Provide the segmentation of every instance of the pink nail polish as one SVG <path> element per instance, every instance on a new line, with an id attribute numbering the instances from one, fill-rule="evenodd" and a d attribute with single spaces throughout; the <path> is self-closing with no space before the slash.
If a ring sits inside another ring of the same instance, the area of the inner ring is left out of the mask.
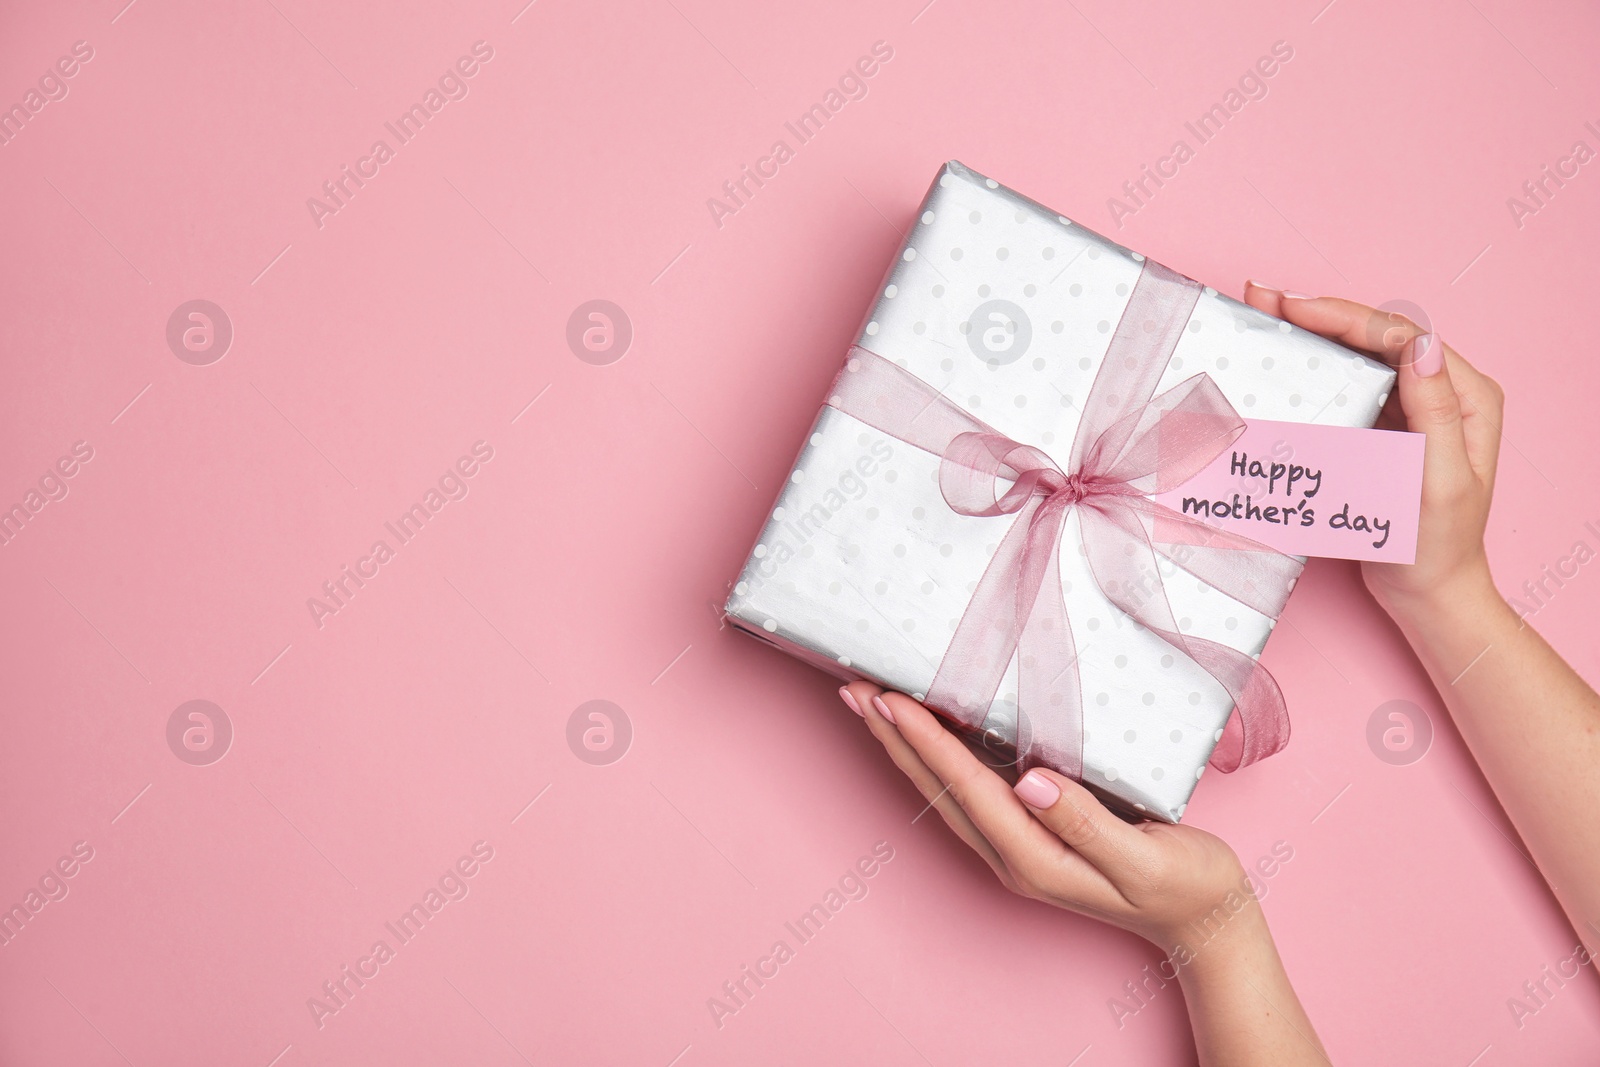
<path id="1" fill-rule="evenodd" d="M 1298 291 L 1284 290 L 1281 295 L 1288 298 L 1304 300 L 1315 299 L 1312 295 L 1303 293 Z"/>
<path id="2" fill-rule="evenodd" d="M 878 696 L 874 696 L 872 700 L 873 705 L 882 716 L 893 724 L 896 722 L 894 715 L 887 704 Z"/>
<path id="3" fill-rule="evenodd" d="M 1014 787 L 1014 791 L 1023 802 L 1033 808 L 1042 810 L 1050 808 L 1060 799 L 1061 791 L 1059 787 L 1043 775 L 1035 771 L 1030 771 L 1021 778 Z"/>
<path id="4" fill-rule="evenodd" d="M 1274 287 L 1266 285 L 1253 279 L 1247 279 L 1247 286 L 1250 286 L 1271 292 L 1281 292 Z"/>
<path id="5" fill-rule="evenodd" d="M 847 688 L 841 687 L 839 690 L 839 695 L 843 701 L 850 710 L 859 716 L 864 718 L 864 713 L 856 700 Z"/>
<path id="6" fill-rule="evenodd" d="M 1414 370 L 1419 377 L 1430 377 L 1436 375 L 1443 369 L 1444 361 L 1443 347 L 1433 333 L 1419 335 L 1414 339 L 1412 361 Z"/>

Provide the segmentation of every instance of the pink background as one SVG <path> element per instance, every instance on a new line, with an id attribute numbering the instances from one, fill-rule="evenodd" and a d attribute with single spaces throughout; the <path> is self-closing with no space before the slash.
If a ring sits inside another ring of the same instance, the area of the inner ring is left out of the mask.
<path id="1" fill-rule="evenodd" d="M 0 501 L 9 508 L 80 439 L 94 456 L 0 553 L 5 726 L 0 900 L 9 908 L 80 840 L 94 856 L 0 953 L 0 1063 L 23 1064 L 979 1063 L 1179 1064 L 1194 1058 L 1180 995 L 1169 986 L 1119 1026 L 1108 1003 L 1158 954 L 1131 936 L 1004 894 L 899 777 L 824 677 L 718 625 L 716 611 L 920 196 L 941 161 L 954 157 L 1234 295 L 1245 280 L 1415 305 L 1510 394 L 1490 552 L 1508 596 L 1599 529 L 1590 325 L 1600 176 L 1592 162 L 1519 228 L 1505 200 L 1594 133 L 1600 15 L 1579 5 L 1343 0 L 1190 9 L 1146 2 L 728 4 L 719 0 L 391 2 L 98 0 L 8 6 L 0 27 L 0 103 L 16 102 L 79 39 L 95 55 L 0 153 L 4 203 Z M 1288 752 L 1233 777 L 1206 777 L 1188 815 L 1254 862 L 1285 841 L 1294 857 L 1268 881 L 1265 906 L 1298 989 L 1336 1061 L 1383 1064 L 1589 1063 L 1600 1036 L 1600 993 L 1590 968 L 1517 1027 L 1506 1002 L 1575 943 L 1415 661 L 1344 562 L 1313 563 L 1265 655 L 1290 698 L 1296 733 Z M 305 205 L 479 39 L 495 50 L 468 87 L 319 230 Z M 720 1030 L 705 1005 L 879 840 L 894 860 Z M 495 850 L 468 887 L 319 1029 L 307 1004 L 478 840 Z M 335 616 L 316 626 L 306 605 L 480 439 L 495 458 Z M 894 57 L 745 207 L 716 226 L 706 204 L 881 39 Z M 1295 52 L 1254 100 L 1117 231 L 1106 205 L 1279 41 Z M 1535 623 L 1592 679 L 1598 565 L 1588 565 L 1536 612 Z M 632 721 L 631 749 L 609 767 L 580 762 L 565 740 L 569 715 L 592 698 L 615 701 Z M 224 359 L 193 367 L 166 347 L 168 315 L 196 297 L 221 305 L 236 332 Z M 621 361 L 596 367 L 567 348 L 568 315 L 597 297 L 625 308 L 636 335 Z M 223 760 L 193 767 L 167 747 L 167 719 L 191 698 L 219 704 L 236 732 Z M 1432 749 L 1408 766 L 1382 762 L 1366 742 L 1368 716 L 1390 700 L 1413 701 L 1433 723 Z"/>

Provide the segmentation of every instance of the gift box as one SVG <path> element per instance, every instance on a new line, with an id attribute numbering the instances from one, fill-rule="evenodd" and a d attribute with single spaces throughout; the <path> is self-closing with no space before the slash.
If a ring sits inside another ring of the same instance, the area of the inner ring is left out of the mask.
<path id="1" fill-rule="evenodd" d="M 1197 284 L 953 161 L 935 179 L 725 605 L 730 623 L 845 680 L 860 677 L 923 700 L 995 754 L 990 763 L 1047 764 L 1080 780 L 1116 809 L 1141 817 L 1178 822 L 1208 761 L 1227 769 L 1275 751 L 1288 737 L 1277 687 L 1256 663 L 1303 562 L 1164 511 L 1150 500 L 1226 448 L 1239 418 L 1371 427 L 1394 382 L 1388 367 Z"/>

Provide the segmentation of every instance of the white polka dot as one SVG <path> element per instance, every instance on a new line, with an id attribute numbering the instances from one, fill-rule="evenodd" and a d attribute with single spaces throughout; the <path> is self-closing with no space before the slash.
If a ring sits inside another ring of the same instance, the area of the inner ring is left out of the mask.
<path id="1" fill-rule="evenodd" d="M 1341 393 L 1335 397 L 1335 405 L 1342 407 L 1347 405 L 1347 397 Z M 1384 394 L 1384 398 L 1385 400 L 1388 394 Z"/>
<path id="2" fill-rule="evenodd" d="M 1071 221 L 1066 217 L 1058 214 L 1057 220 L 1060 224 L 1069 226 L 1072 225 Z"/>
<path id="3" fill-rule="evenodd" d="M 1190 333 L 1198 333 L 1201 329 L 1201 322 L 1197 320 L 1191 320 L 1188 325 L 1187 328 Z"/>
<path id="4" fill-rule="evenodd" d="M 1234 323 L 1236 332 L 1243 333 L 1248 329 L 1248 324 L 1243 318 L 1235 318 Z"/>
<path id="5" fill-rule="evenodd" d="M 1203 291 L 1206 296 L 1213 297 L 1217 295 L 1217 291 L 1213 288 L 1209 286 L 1205 286 Z"/>
<path id="6" fill-rule="evenodd" d="M 1241 398 L 1244 405 L 1248 407 L 1250 406 L 1254 406 L 1256 402 L 1256 397 L 1252 394 L 1246 394 Z"/>
<path id="7" fill-rule="evenodd" d="M 937 298 L 942 297 L 944 293 L 944 289 L 943 285 L 935 284 L 930 291 L 932 295 Z"/>
<path id="8" fill-rule="evenodd" d="M 783 521 L 786 516 L 786 510 L 782 507 L 776 507 L 773 511 L 773 518 L 779 521 Z"/>
<path id="9" fill-rule="evenodd" d="M 1170 734 L 1170 740 L 1175 743 L 1181 742 L 1183 738 L 1183 734 L 1181 730 L 1173 729 Z"/>
<path id="10" fill-rule="evenodd" d="M 1087 252 L 1089 259 L 1098 259 L 1101 254 L 1101 248 L 1097 245 L 1093 245 L 1088 248 Z"/>
<path id="11" fill-rule="evenodd" d="M 1124 740 L 1128 743 L 1135 743 L 1137 740 L 1137 732 L 1131 729 L 1124 732 Z"/>
<path id="12" fill-rule="evenodd" d="M 1307 367 L 1311 370 L 1315 370 L 1319 368 L 1320 364 L 1320 358 L 1314 355 L 1307 358 Z"/>
<path id="13" fill-rule="evenodd" d="M 950 188 L 955 182 L 954 176 L 948 173 L 946 173 L 940 176 L 940 183 L 941 187 Z"/>
<path id="14" fill-rule="evenodd" d="M 811 435 L 809 440 L 811 445 L 814 446 L 820 445 L 822 438 L 819 432 Z"/>
<path id="15" fill-rule="evenodd" d="M 1116 768 L 1111 768 L 1107 767 L 1102 773 L 1106 781 L 1111 782 L 1118 780 L 1119 773 Z"/>
<path id="16" fill-rule="evenodd" d="M 843 666 L 849 667 L 853 664 L 849 656 L 839 656 L 836 661 Z"/>
<path id="17" fill-rule="evenodd" d="M 1287 334 L 1292 331 L 1292 326 L 1288 322 L 1280 321 L 1278 327 L 1279 332 Z"/>
<path id="18" fill-rule="evenodd" d="M 903 629 L 909 632 L 915 629 L 915 621 L 911 619 L 907 619 L 902 622 Z"/>
<path id="19" fill-rule="evenodd" d="M 1097 324 L 1096 328 L 1101 334 L 1109 332 L 1110 328 L 1110 323 L 1106 320 L 1100 320 Z"/>
<path id="20" fill-rule="evenodd" d="M 1128 286 L 1124 283 L 1118 283 L 1115 287 L 1115 291 L 1118 296 L 1125 296 L 1128 292 Z"/>
<path id="21" fill-rule="evenodd" d="M 758 544 L 753 551 L 754 558 L 764 558 L 767 554 L 767 547 L 763 544 Z"/>
<path id="22" fill-rule="evenodd" d="M 885 288 L 885 297 L 892 299 L 896 297 L 898 293 L 898 286 L 891 284 Z"/>
<path id="23" fill-rule="evenodd" d="M 887 582 L 881 580 L 876 583 L 874 588 L 876 593 L 880 595 L 887 593 L 889 587 Z"/>
<path id="24" fill-rule="evenodd" d="M 1214 734 L 1214 740 L 1219 743 L 1222 739 L 1224 734 L 1224 729 L 1217 729 Z"/>
<path id="25" fill-rule="evenodd" d="M 996 257 L 1000 260 L 1006 260 L 1010 254 L 1007 248 L 1002 247 L 996 250 Z"/>
<path id="26" fill-rule="evenodd" d="M 926 513 L 924 508 L 919 506 L 912 510 L 912 517 L 915 519 L 920 520 L 924 518 Z"/>
<path id="27" fill-rule="evenodd" d="M 1183 361 L 1181 357 L 1174 356 L 1169 362 L 1173 370 L 1181 370 L 1183 366 Z"/>
<path id="28" fill-rule="evenodd" d="M 990 295 L 991 290 L 989 285 L 985 284 L 979 284 L 977 291 L 979 296 L 986 297 Z"/>
<path id="29" fill-rule="evenodd" d="M 1386 391 L 1379 396 L 1378 405 L 1381 407 L 1386 401 L 1390 393 Z M 1340 394 L 1339 403 L 1343 404 L 1343 394 Z"/>
<path id="30" fill-rule="evenodd" d="M 1174 661 L 1173 657 L 1169 654 L 1165 654 L 1160 658 L 1160 663 L 1163 668 L 1170 668 Z"/>
<path id="31" fill-rule="evenodd" d="M 1202 765 L 1195 769 L 1195 777 L 1197 781 L 1202 777 L 1206 766 Z"/>
<path id="32" fill-rule="evenodd" d="M 1119 668 L 1124 668 L 1127 666 L 1128 660 L 1127 656 L 1118 654 L 1113 661 L 1115 666 Z"/>
<path id="33" fill-rule="evenodd" d="M 921 584 L 920 589 L 923 594 L 930 594 L 934 591 L 935 587 L 934 583 L 931 581 L 925 581 Z"/>
<path id="34" fill-rule="evenodd" d="M 1300 394 L 1292 394 L 1289 398 L 1290 405 L 1297 407 L 1301 404 L 1302 398 Z"/>
<path id="35" fill-rule="evenodd" d="M 998 182 L 993 179 L 985 179 L 985 183 L 988 188 L 992 190 L 998 188 Z"/>
<path id="36" fill-rule="evenodd" d="M 981 396 L 974 394 L 968 398 L 968 408 L 975 409 L 981 406 Z"/>
<path id="37" fill-rule="evenodd" d="M 804 479 L 804 471 L 797 469 L 791 474 L 791 480 L 796 483 L 801 483 Z"/>
<path id="38" fill-rule="evenodd" d="M 1069 295 L 1076 297 L 1081 295 L 1083 291 L 1082 285 L 1078 283 L 1073 283 L 1069 288 Z"/>
<path id="39" fill-rule="evenodd" d="M 1109 702 L 1109 693 L 1101 692 L 1096 695 L 1096 703 L 1100 706 L 1106 706 Z"/>
<path id="40" fill-rule="evenodd" d="M 830 583 L 828 587 L 829 594 L 837 595 L 842 591 L 842 584 L 836 581 Z"/>
<path id="41" fill-rule="evenodd" d="M 1154 780 L 1161 780 L 1164 776 L 1164 770 L 1159 767 L 1153 767 L 1150 772 L 1150 777 Z"/>
<path id="42" fill-rule="evenodd" d="M 1199 692 L 1192 691 L 1188 696 L 1188 702 L 1192 705 L 1198 705 L 1201 701 L 1201 696 Z"/>
<path id="43" fill-rule="evenodd" d="M 926 694 L 919 692 L 912 694 L 913 699 L 919 702 L 926 700 Z"/>
<path id="44" fill-rule="evenodd" d="M 763 624 L 764 629 L 769 632 L 775 632 L 779 626 L 774 619 L 767 619 Z"/>
<path id="45" fill-rule="evenodd" d="M 1031 283 L 1024 286 L 1023 292 L 1025 296 L 1031 297 L 1035 295 L 1037 291 L 1037 287 Z"/>
<path id="46" fill-rule="evenodd" d="M 1192 625 L 1190 617 L 1184 617 L 1179 620 L 1178 624 L 1180 630 L 1188 630 Z"/>
<path id="47" fill-rule="evenodd" d="M 1048 260 L 1053 259 L 1055 251 L 1052 247 L 1047 247 L 1042 250 L 1041 254 L 1043 259 Z"/>
<path id="48" fill-rule="evenodd" d="M 939 551 L 942 557 L 950 557 L 954 551 L 953 545 L 946 543 L 940 546 Z"/>
<path id="49" fill-rule="evenodd" d="M 1147 706 L 1152 706 L 1155 702 L 1156 698 L 1154 692 L 1147 692 L 1142 695 L 1142 702 Z"/>
<path id="50" fill-rule="evenodd" d="M 904 557 L 907 550 L 905 544 L 896 544 L 893 549 L 893 554 L 897 557 Z"/>
<path id="51" fill-rule="evenodd" d="M 1141 803 L 1135 802 L 1134 806 L 1136 810 L 1143 812 L 1148 810 L 1145 805 Z"/>
<path id="52" fill-rule="evenodd" d="M 931 224 L 935 218 L 935 214 L 931 209 L 923 213 L 921 217 L 921 222 L 924 224 Z"/>
<path id="53" fill-rule="evenodd" d="M 1229 364 L 1228 358 L 1225 356 L 1220 356 L 1216 359 L 1215 363 L 1218 369 L 1226 369 Z"/>
<path id="54" fill-rule="evenodd" d="M 1135 252 L 1131 253 L 1131 258 L 1136 262 L 1144 262 L 1145 258 L 1142 254 Z"/>
<path id="55" fill-rule="evenodd" d="M 902 255 L 903 260 L 908 262 L 914 260 L 917 254 L 915 248 L 906 248 Z"/>
<path id="56" fill-rule="evenodd" d="M 748 593 L 748 587 L 747 583 L 740 581 L 735 587 L 734 591 L 736 595 L 743 596 Z"/>
<path id="57" fill-rule="evenodd" d="M 1237 628 L 1238 623 L 1236 617 L 1228 617 L 1224 624 L 1227 629 L 1232 630 Z"/>
<path id="58" fill-rule="evenodd" d="M 962 249 L 958 248 L 952 248 L 949 253 L 951 259 L 959 261 L 963 255 Z"/>

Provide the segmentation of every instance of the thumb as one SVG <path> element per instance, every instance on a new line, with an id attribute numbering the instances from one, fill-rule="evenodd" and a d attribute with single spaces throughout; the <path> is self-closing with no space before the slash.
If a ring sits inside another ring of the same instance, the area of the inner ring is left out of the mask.
<path id="1" fill-rule="evenodd" d="M 1017 795 L 1041 822 L 1121 889 L 1124 877 L 1139 868 L 1148 844 L 1145 835 L 1113 814 L 1085 787 L 1065 776 L 1037 766 L 1023 775 L 1014 788 Z"/>
<path id="2" fill-rule="evenodd" d="M 1426 435 L 1426 461 L 1439 463 L 1453 468 L 1466 463 L 1466 453 L 1460 401 L 1446 365 L 1445 345 L 1435 333 L 1425 333 L 1412 338 L 1401 355 L 1397 374 L 1401 405 L 1409 429 Z"/>

